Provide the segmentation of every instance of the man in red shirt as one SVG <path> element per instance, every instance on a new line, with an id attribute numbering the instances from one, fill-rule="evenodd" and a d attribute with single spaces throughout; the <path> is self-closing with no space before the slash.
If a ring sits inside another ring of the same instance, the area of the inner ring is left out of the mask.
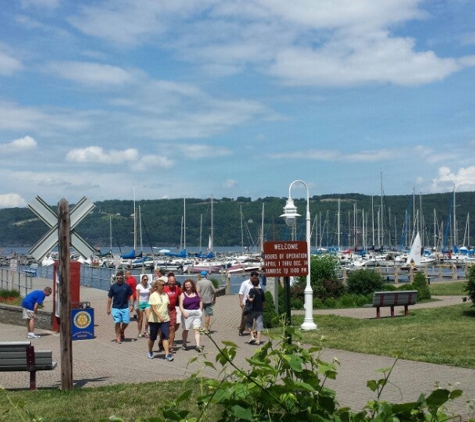
<path id="1" fill-rule="evenodd" d="M 130 271 L 126 271 L 125 273 L 126 283 L 131 287 L 133 294 L 132 293 L 134 308 L 133 307 L 134 311 L 135 312 L 137 306 L 136 301 L 136 290 L 137 282 L 134 276 L 133 277 Z M 137 317 L 136 313 L 133 318 L 137 318 Z"/>
<path id="2" fill-rule="evenodd" d="M 178 318 L 177 311 L 178 298 L 181 293 L 181 289 L 177 285 L 176 279 L 174 273 L 168 273 L 168 283 L 164 286 L 164 291 L 169 297 L 169 314 L 170 318 L 169 331 L 169 347 L 170 353 L 174 353 L 174 342 L 175 334 L 179 327 L 180 323 L 180 319 Z"/>

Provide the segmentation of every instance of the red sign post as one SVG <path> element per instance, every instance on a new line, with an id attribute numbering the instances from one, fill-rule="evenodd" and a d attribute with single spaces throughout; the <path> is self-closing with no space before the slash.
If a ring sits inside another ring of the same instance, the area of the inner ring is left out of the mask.
<path id="1" fill-rule="evenodd" d="M 307 241 L 281 241 L 279 242 L 264 242 L 264 261 L 266 277 L 297 277 L 306 276 L 308 273 L 308 258 Z"/>

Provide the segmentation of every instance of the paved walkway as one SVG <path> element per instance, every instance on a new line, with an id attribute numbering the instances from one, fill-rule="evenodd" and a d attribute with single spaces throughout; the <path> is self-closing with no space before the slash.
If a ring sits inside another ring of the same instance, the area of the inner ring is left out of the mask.
<path id="1" fill-rule="evenodd" d="M 131 323 L 126 332 L 126 341 L 120 345 L 115 343 L 112 319 L 106 313 L 107 295 L 105 291 L 81 286 L 81 300 L 90 302 L 94 309 L 95 323 L 95 340 L 73 341 L 73 375 L 75 387 L 92 387 L 122 383 L 134 383 L 187 378 L 191 372 L 201 369 L 204 375 L 215 378 L 218 373 L 201 364 L 202 358 L 188 367 L 189 359 L 197 355 L 196 350 L 177 350 L 173 363 L 165 361 L 162 354 L 156 353 L 156 358 L 151 360 L 146 357 L 146 339 L 136 339 L 137 331 L 135 322 Z M 465 401 L 475 399 L 475 370 L 402 360 L 397 363 L 391 378 L 391 383 L 384 391 L 382 399 L 396 402 L 416 400 L 421 392 L 431 392 L 437 381 L 444 387 L 456 384 L 464 391 L 463 397 L 457 400 L 451 408 L 455 413 L 467 415 Z M 367 401 L 376 397 L 366 386 L 366 381 L 380 377 L 375 369 L 391 367 L 394 358 L 356 353 L 326 348 L 321 357 L 330 363 L 335 356 L 340 362 L 337 380 L 328 382 L 327 386 L 336 390 L 340 405 L 350 406 L 353 410 L 361 409 Z M 257 348 L 246 343 L 247 337 L 238 337 L 237 330 L 240 314 L 237 295 L 219 297 L 215 309 L 215 316 L 212 321 L 212 338 L 219 344 L 224 340 L 234 341 L 239 347 L 235 362 L 242 367 L 246 366 L 246 360 Z M 52 350 L 54 359 L 60 363 L 60 335 L 44 330 L 37 330 L 43 337 L 33 342 L 39 350 Z M 28 388 L 28 373 L 0 372 L 0 384 L 8 389 Z M 61 373 L 59 364 L 55 371 L 40 371 L 37 376 L 38 388 L 61 388 Z M 26 327 L 0 324 L 0 341 L 26 341 Z M 318 322 L 319 313 L 330 313 L 359 318 L 375 318 L 375 309 L 360 308 L 356 309 L 314 311 Z M 201 336 L 206 359 L 214 362 L 217 351 L 207 336 Z M 448 297 L 441 301 L 416 305 L 412 308 L 443 306 L 461 303 L 461 298 Z M 38 278 L 34 282 L 34 289 L 52 284 L 50 280 Z M 45 300 L 45 310 L 52 310 L 52 297 Z M 179 349 L 181 345 L 181 331 L 179 329 L 176 342 Z M 194 340 L 191 334 L 188 338 L 192 345 Z"/>

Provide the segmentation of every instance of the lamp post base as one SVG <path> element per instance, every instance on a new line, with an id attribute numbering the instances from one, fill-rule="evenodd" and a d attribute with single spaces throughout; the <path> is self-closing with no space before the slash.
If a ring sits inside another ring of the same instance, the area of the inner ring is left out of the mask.
<path id="1" fill-rule="evenodd" d="M 313 322 L 313 292 L 309 283 L 308 282 L 306 288 L 304 292 L 305 302 L 305 314 L 304 321 L 300 328 L 303 330 L 313 330 L 317 329 L 317 325 Z"/>
<path id="2" fill-rule="evenodd" d="M 304 321 L 302 325 L 300 327 L 301 330 L 315 330 L 317 329 L 317 325 L 312 320 L 310 321 Z"/>

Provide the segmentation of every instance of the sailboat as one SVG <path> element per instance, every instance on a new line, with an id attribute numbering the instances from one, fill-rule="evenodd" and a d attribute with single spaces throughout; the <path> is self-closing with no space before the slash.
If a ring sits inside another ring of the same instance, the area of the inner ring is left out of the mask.
<path id="1" fill-rule="evenodd" d="M 136 254 L 137 246 L 137 216 L 135 198 L 135 189 L 134 191 L 133 212 L 133 223 L 134 227 L 133 228 L 134 237 L 133 241 L 134 243 L 133 250 L 126 254 L 121 254 L 120 257 L 123 260 L 131 260 L 142 257 L 142 252 L 141 250 L 140 254 Z"/>

